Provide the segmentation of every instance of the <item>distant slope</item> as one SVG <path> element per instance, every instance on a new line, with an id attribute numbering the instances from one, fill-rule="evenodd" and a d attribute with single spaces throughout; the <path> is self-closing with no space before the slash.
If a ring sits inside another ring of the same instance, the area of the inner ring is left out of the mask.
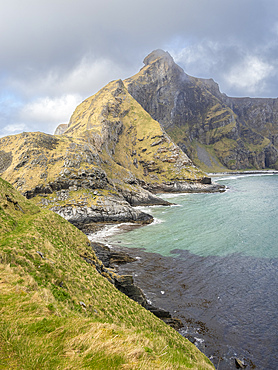
<path id="1" fill-rule="evenodd" d="M 111 283 L 97 272 L 94 266 L 86 262 L 84 258 L 96 261 L 96 257 L 89 246 L 85 235 L 72 225 L 56 214 L 39 208 L 19 194 L 9 183 L 0 178 L 0 365 L 0 369 L 163 369 L 213 369 L 210 361 L 202 354 L 191 343 L 150 313 L 118 291 Z"/>
<path id="2" fill-rule="evenodd" d="M 267 167 L 278 169 L 278 99 L 230 98 L 220 93 L 218 85 L 211 79 L 202 79 L 189 76 L 177 65 L 169 54 L 161 50 L 156 50 L 146 57 L 144 61 L 144 67 L 135 75 L 125 80 L 124 83 L 130 93 L 154 119 L 160 122 L 170 136 L 193 161 L 197 165 L 206 171 L 221 171 L 229 169 L 263 169 Z"/>

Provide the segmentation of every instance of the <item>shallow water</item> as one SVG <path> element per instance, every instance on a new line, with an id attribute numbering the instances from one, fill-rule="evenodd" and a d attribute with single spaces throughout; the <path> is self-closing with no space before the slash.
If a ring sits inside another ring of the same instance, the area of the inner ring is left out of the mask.
<path id="1" fill-rule="evenodd" d="M 142 257 L 137 262 L 121 267 L 121 273 L 134 273 L 135 279 L 153 303 L 171 311 L 173 315 L 180 318 L 184 324 L 181 334 L 195 338 L 195 343 L 214 363 L 218 369 L 235 369 L 234 356 L 244 360 L 249 368 L 270 369 L 278 369 L 278 359 L 277 355 L 278 335 L 277 313 L 278 305 L 278 249 L 277 234 L 278 216 L 278 175 L 263 175 L 259 176 L 237 176 L 218 178 L 218 182 L 230 186 L 226 193 L 212 194 L 187 194 L 162 196 L 166 199 L 178 205 L 170 207 L 149 207 L 146 211 L 152 214 L 156 220 L 154 224 L 109 237 L 111 243 L 130 248 L 130 254 Z"/>

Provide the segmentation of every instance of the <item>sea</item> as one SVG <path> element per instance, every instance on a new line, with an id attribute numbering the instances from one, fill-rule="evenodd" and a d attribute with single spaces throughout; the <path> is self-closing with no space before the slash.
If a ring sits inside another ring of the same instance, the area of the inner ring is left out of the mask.
<path id="1" fill-rule="evenodd" d="M 171 206 L 162 206 L 146 207 L 141 209 L 154 217 L 154 223 L 143 227 L 135 227 L 131 225 L 108 226 L 102 233 L 103 240 L 113 248 L 126 251 L 136 258 L 136 262 L 120 266 L 119 274 L 133 274 L 135 282 L 141 287 L 151 303 L 171 312 L 172 316 L 179 318 L 185 326 L 179 331 L 209 357 L 218 370 L 235 369 L 235 358 L 246 364 L 246 369 L 261 369 L 274 370 L 278 369 L 278 174 L 246 174 L 217 176 L 212 180 L 227 187 L 224 193 L 170 194 L 160 194 L 162 198 L 172 202 Z M 102 235 L 97 235 L 98 240 Z"/>

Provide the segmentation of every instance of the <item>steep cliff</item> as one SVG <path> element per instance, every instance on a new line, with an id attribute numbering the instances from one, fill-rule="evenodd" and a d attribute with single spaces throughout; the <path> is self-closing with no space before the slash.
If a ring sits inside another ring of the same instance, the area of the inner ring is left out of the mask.
<path id="1" fill-rule="evenodd" d="M 83 139 L 53 136 L 41 133 L 25 133 L 6 137 L 0 139 L 1 154 L 0 159 L 0 169 L 3 178 L 10 182 L 24 195 L 28 198 L 32 198 L 35 203 L 54 211 L 73 223 L 78 225 L 83 223 L 112 221 L 119 222 L 130 221 L 146 223 L 151 222 L 152 217 L 132 207 L 117 190 L 102 167 L 102 160 L 93 145 Z"/>
<path id="2" fill-rule="evenodd" d="M 130 93 L 154 119 L 161 123 L 168 134 L 193 161 L 197 165 L 207 171 L 222 171 L 228 169 L 251 169 L 278 168 L 278 148 L 277 144 L 278 122 L 278 99 L 272 99 L 230 98 L 220 93 L 218 85 L 211 79 L 202 79 L 189 76 L 177 65 L 168 53 L 157 49 L 144 59 L 145 66 L 134 76 L 125 80 L 125 85 Z"/>
<path id="3" fill-rule="evenodd" d="M 130 221 L 144 223 L 151 222 L 152 217 L 131 206 L 137 205 L 170 204 L 153 194 L 162 191 L 218 191 L 219 187 L 210 183 L 203 172 L 196 168 L 188 157 L 169 137 L 158 122 L 154 120 L 128 92 L 122 81 L 118 80 L 110 83 L 93 96 L 87 99 L 76 108 L 68 125 L 61 127 L 56 131 L 61 135 L 49 135 L 41 133 L 26 133 L 0 138 L 0 172 L 3 178 L 11 183 L 28 198 L 33 198 L 34 202 L 50 209 L 77 225 L 94 222 L 123 222 Z"/>

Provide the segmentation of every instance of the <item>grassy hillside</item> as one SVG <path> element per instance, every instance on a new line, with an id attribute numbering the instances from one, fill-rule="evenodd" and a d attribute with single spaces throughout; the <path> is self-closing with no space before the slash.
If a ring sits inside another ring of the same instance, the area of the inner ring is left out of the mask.
<path id="1" fill-rule="evenodd" d="M 212 369 L 213 367 L 207 358 L 196 349 L 191 343 L 150 313 L 118 291 L 109 281 L 95 271 L 94 266 L 86 262 L 83 257 L 93 260 L 96 258 L 88 244 L 86 236 L 73 226 L 56 214 L 39 208 L 19 194 L 9 183 L 0 178 L 0 340 L 0 369 L 146 369 Z"/>
<path id="2" fill-rule="evenodd" d="M 197 180 L 206 175 L 194 166 L 191 161 L 167 135 L 158 122 L 153 119 L 129 93 L 121 80 L 111 82 L 96 94 L 88 98 L 77 107 L 72 116 L 68 128 L 63 134 L 68 136 L 90 138 L 104 160 L 103 167 L 109 176 L 118 182 L 124 172 L 126 177 L 131 173 L 138 179 L 151 183 L 155 182 Z"/>

